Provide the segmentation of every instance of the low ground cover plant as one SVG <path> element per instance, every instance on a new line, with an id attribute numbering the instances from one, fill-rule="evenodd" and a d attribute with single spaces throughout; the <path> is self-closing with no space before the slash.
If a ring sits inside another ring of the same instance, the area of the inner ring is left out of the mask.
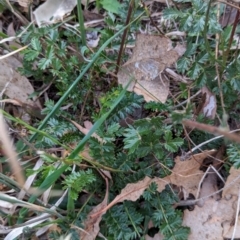
<path id="1" fill-rule="evenodd" d="M 0 208 L 1 220 L 0 234 L 3 239 L 97 239 L 155 239 L 197 239 L 194 227 L 188 223 L 189 217 L 195 224 L 204 225 L 201 220 L 186 216 L 191 211 L 202 208 L 202 212 L 210 212 L 208 202 L 201 205 L 200 200 L 212 199 L 219 192 L 219 204 L 232 205 L 223 202 L 225 182 L 230 179 L 234 167 L 239 169 L 239 138 L 237 134 L 239 123 L 239 87 L 238 24 L 238 13 L 231 15 L 231 11 L 239 8 L 233 5 L 229 15 L 224 4 L 199 0 L 174 0 L 170 5 L 156 1 L 150 4 L 144 1 L 111 1 L 78 1 L 70 15 L 60 21 L 40 26 L 30 23 L 30 19 L 20 2 L 14 4 L 1 1 L 1 20 L 6 26 L 1 32 L 2 39 L 7 37 L 5 29 L 11 20 L 23 28 L 16 27 L 16 41 L 18 48 L 25 46 L 20 53 L 21 64 L 16 71 L 27 78 L 35 90 L 24 103 L 17 98 L 12 101 L 6 100 L 10 93 L 5 92 L 6 107 L 1 110 L 7 125 L 13 130 L 10 135 L 13 140 L 12 149 L 8 153 L 7 146 L 8 142 L 2 137 L 0 178 L 1 188 L 0 200 L 10 203 L 11 207 Z M 153 55 L 163 47 L 163 42 L 168 41 L 168 53 L 155 57 L 134 59 L 138 52 L 138 37 L 144 33 L 147 40 L 150 35 L 161 36 L 162 45 L 156 45 L 156 50 L 149 50 Z M 156 95 L 139 81 L 144 73 L 143 84 L 149 76 L 151 84 L 157 81 L 164 88 L 165 100 L 159 101 Z M 102 24 L 87 26 L 88 20 L 97 16 Z M 16 49 L 9 44 L 3 45 L 1 53 L 12 52 Z M 124 73 L 127 77 L 126 84 L 121 85 L 119 79 Z M 225 23 L 226 15 L 234 17 L 234 21 Z M 18 161 L 11 161 L 11 155 L 16 152 Z M 42 108 L 26 101 L 38 102 Z M 225 221 L 224 214 L 219 217 L 221 223 Z M 39 4 L 34 2 L 32 7 L 37 9 Z M 94 38 L 94 44 L 89 42 L 89 38 Z M 207 189 L 208 193 L 204 195 L 202 189 Z M 227 239 L 225 232 L 221 239 Z M 17 169 L 13 168 L 14 164 L 19 165 Z M 219 235 L 213 230 L 214 237 Z M 30 120 L 25 119 L 26 112 Z M 119 74 L 123 69 L 127 72 Z"/>

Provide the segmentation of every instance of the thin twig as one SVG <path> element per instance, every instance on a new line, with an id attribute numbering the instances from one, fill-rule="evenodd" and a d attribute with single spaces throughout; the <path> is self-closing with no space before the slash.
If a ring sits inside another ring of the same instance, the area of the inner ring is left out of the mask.
<path id="1" fill-rule="evenodd" d="M 211 165 L 210 165 L 207 170 L 207 172 L 206 170 L 200 181 L 198 187 L 196 197 L 198 199 L 200 194 L 200 190 L 203 182 L 206 177 L 206 175 L 210 174 L 214 174 L 214 173 L 209 171 L 212 169 L 223 182 L 224 183 L 225 183 L 224 179 L 222 177 L 216 169 Z"/>
<path id="2" fill-rule="evenodd" d="M 177 105 L 172 107 L 172 109 L 175 109 L 185 104 L 186 103 L 190 102 L 188 101 L 194 98 L 200 94 L 201 92 L 201 90 L 199 90 L 199 91 L 190 97 L 186 100 L 182 102 Z"/>
<path id="3" fill-rule="evenodd" d="M 21 14 L 21 13 L 14 9 L 9 1 L 10 0 L 5 0 L 5 1 L 7 4 L 11 12 L 25 25 L 26 25 L 30 22 L 22 15 Z"/>
<path id="4" fill-rule="evenodd" d="M 164 35 L 162 31 L 160 31 L 162 30 L 158 28 L 158 27 L 153 20 L 149 11 L 147 7 L 144 2 L 144 1 L 141 0 L 141 4 L 142 4 L 145 10 L 145 11 L 149 18 L 153 26 L 157 29 L 161 36 L 162 35 L 163 36 Z"/>
<path id="5" fill-rule="evenodd" d="M 228 131 L 224 130 L 219 127 L 217 127 L 201 123 L 195 122 L 191 120 L 183 120 L 182 123 L 187 126 L 192 128 L 196 128 L 196 129 L 204 131 L 217 135 L 222 135 L 230 140 L 234 142 L 240 143 L 240 136 L 239 136 Z"/>
<path id="6" fill-rule="evenodd" d="M 117 61 L 116 70 L 115 69 L 116 75 L 118 73 L 120 64 L 121 64 L 121 59 L 123 52 L 123 50 L 125 45 L 125 41 L 127 36 L 128 30 L 130 28 L 126 28 L 123 33 L 121 44 L 119 51 L 118 57 Z M 134 0 L 131 0 L 128 11 L 127 18 L 125 24 L 126 27 L 130 22 L 131 17 L 134 6 Z"/>
<path id="7" fill-rule="evenodd" d="M 203 142 L 200 144 L 196 146 L 190 150 L 184 155 L 184 159 L 181 158 L 181 160 L 186 160 L 190 157 L 192 153 L 199 149 L 203 146 L 211 142 L 221 138 L 225 136 L 224 135 L 220 135 L 220 136 L 215 137 L 204 142 Z M 240 129 L 236 129 L 236 130 L 231 131 L 228 133 L 232 133 L 240 131 Z"/>
<path id="8" fill-rule="evenodd" d="M 223 64 L 225 67 L 228 58 L 231 47 L 234 37 L 235 32 L 238 24 L 238 20 L 240 16 L 240 10 L 238 9 L 234 22 L 231 33 L 228 44 L 227 50 L 225 52 L 224 50 L 223 57 Z"/>
<path id="9" fill-rule="evenodd" d="M 226 115 L 225 108 L 224 100 L 223 95 L 221 81 L 222 74 L 219 73 L 219 66 L 217 61 L 218 57 L 219 47 L 219 40 L 220 38 L 219 33 L 216 33 L 216 40 L 215 57 L 215 66 L 217 77 L 218 86 L 220 95 L 221 106 L 223 111 L 223 114 Z M 218 2 L 217 11 L 217 18 L 219 22 L 220 14 L 220 5 Z"/>
<path id="10" fill-rule="evenodd" d="M 223 3 L 239 10 L 240 10 L 240 7 L 237 6 L 229 2 L 227 2 L 223 0 L 216 0 L 216 4 L 218 2 Z"/>
<path id="11" fill-rule="evenodd" d="M 202 197 L 199 199 L 189 200 L 185 200 L 177 202 L 174 206 L 176 207 L 181 206 L 187 206 L 194 205 L 201 200 L 205 200 L 213 196 L 218 193 L 220 193 L 225 189 L 230 187 L 234 184 L 235 184 L 238 179 L 239 181 L 240 175 L 236 178 L 232 181 L 232 182 L 227 185 L 226 185 L 222 188 L 209 195 Z"/>

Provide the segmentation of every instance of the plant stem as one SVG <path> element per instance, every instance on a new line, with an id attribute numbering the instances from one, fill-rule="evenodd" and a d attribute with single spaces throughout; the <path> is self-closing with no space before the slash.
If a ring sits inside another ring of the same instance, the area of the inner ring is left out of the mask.
<path id="1" fill-rule="evenodd" d="M 84 25 L 83 10 L 82 12 L 81 0 L 77 0 L 77 6 L 78 18 L 80 29 L 82 41 L 82 43 L 85 47 L 86 45 L 86 34 Z"/>
<path id="2" fill-rule="evenodd" d="M 128 29 L 127 27 L 124 31 L 122 39 L 121 44 L 119 51 L 116 67 L 116 69 L 115 73 L 117 74 L 119 70 L 119 67 L 121 63 L 121 59 L 123 51 L 125 45 L 125 41 L 127 36 L 128 30 Z M 125 24 L 125 26 L 128 26 L 129 24 L 132 13 L 134 6 L 134 2 L 135 1 L 131 0 L 128 11 L 127 18 Z"/>

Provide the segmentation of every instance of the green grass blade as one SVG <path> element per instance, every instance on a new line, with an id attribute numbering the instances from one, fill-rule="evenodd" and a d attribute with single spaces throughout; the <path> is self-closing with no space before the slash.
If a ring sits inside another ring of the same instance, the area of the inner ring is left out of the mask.
<path id="1" fill-rule="evenodd" d="M 77 0 L 77 7 L 78 17 L 80 30 L 81 34 L 82 43 L 85 47 L 86 45 L 86 36 L 84 24 L 83 13 L 81 4 L 81 0 Z"/>

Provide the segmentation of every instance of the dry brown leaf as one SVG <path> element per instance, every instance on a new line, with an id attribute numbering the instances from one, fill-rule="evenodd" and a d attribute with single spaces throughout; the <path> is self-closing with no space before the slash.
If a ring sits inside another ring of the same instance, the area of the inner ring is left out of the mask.
<path id="1" fill-rule="evenodd" d="M 181 161 L 179 156 L 175 161 L 175 166 L 172 171 L 172 174 L 164 178 L 158 178 L 156 177 L 152 179 L 147 176 L 142 180 L 136 183 L 128 184 L 126 186 L 121 192 L 120 194 L 116 196 L 114 200 L 105 208 L 100 211 L 99 213 L 95 213 L 94 216 L 96 216 L 105 212 L 116 204 L 123 201 L 127 200 L 132 201 L 136 201 L 143 193 L 147 189 L 151 183 L 156 183 L 158 188 L 156 189 L 160 192 L 162 192 L 167 184 L 173 184 L 178 186 L 182 186 L 187 193 L 197 194 L 196 193 L 198 186 L 200 180 L 203 175 L 203 172 L 199 170 L 199 169 L 204 159 L 213 151 L 207 151 L 202 153 L 194 155 L 190 160 L 185 161 Z"/>
<path id="2" fill-rule="evenodd" d="M 22 66 L 22 65 L 18 60 L 11 56 L 0 61 L 0 73 L 1 71 L 0 80 L 0 91 L 4 91 L 2 92 L 7 96 L 12 99 L 18 100 L 20 102 L 37 108 L 41 108 L 40 102 L 38 101 L 35 102 L 29 99 L 28 100 L 29 95 L 33 93 L 34 91 L 33 87 L 29 81 L 26 77 L 22 76 L 17 72 L 17 68 Z"/>
<path id="3" fill-rule="evenodd" d="M 96 213 L 97 213 L 107 206 L 108 198 L 108 190 L 109 192 L 108 180 L 109 179 L 105 178 L 106 184 L 106 192 L 104 200 L 98 205 L 89 213 L 87 218 L 85 222 L 84 223 L 84 232 L 82 231 L 80 235 L 80 239 L 83 240 L 95 240 L 95 239 L 98 234 L 100 230 L 99 224 L 102 218 L 102 215 L 106 213 L 104 212 L 101 213 L 103 214 L 99 214 L 95 216 L 92 216 Z"/>
<path id="4" fill-rule="evenodd" d="M 164 103 L 167 99 L 169 88 L 169 81 L 162 73 L 166 67 L 170 67 L 181 56 L 182 56 L 186 49 L 184 46 L 180 45 L 173 47 L 172 42 L 169 38 L 160 36 L 139 34 L 137 35 L 136 44 L 133 53 L 130 59 L 123 65 L 121 69 L 118 73 L 118 82 L 124 86 L 126 86 L 132 77 L 136 80 L 137 84 L 133 81 L 128 88 L 129 91 L 133 91 L 139 94 L 143 95 L 146 101 L 160 101 Z"/>
<path id="5" fill-rule="evenodd" d="M 152 180 L 152 179 L 147 176 L 144 179 L 136 183 L 131 184 L 127 184 L 125 188 L 123 189 L 122 190 L 120 194 L 116 196 L 116 198 L 108 205 L 100 211 L 95 213 L 93 213 L 92 217 L 95 217 L 99 215 L 100 213 L 101 215 L 104 213 L 113 206 L 118 203 L 127 200 L 132 201 L 136 201 L 143 193 L 149 186 L 153 181 Z"/>
<path id="6" fill-rule="evenodd" d="M 85 128 L 80 125 L 74 121 L 70 119 L 68 119 L 75 127 L 85 135 L 87 135 L 91 128 L 90 129 L 88 128 Z M 97 139 L 100 143 L 104 143 L 105 141 L 95 133 L 94 132 L 91 136 Z M 88 122 L 87 125 L 87 127 L 88 127 L 90 126 Z"/>
<path id="7" fill-rule="evenodd" d="M 203 87 L 202 89 L 202 93 L 205 94 L 206 94 L 205 102 L 202 110 L 204 115 L 208 118 L 213 119 L 215 118 L 215 116 L 217 108 L 217 104 L 215 95 L 210 91 L 209 90 L 207 87 Z"/>
<path id="8" fill-rule="evenodd" d="M 84 20 L 87 21 L 91 21 L 95 20 L 104 19 L 104 16 L 101 14 L 90 11 L 89 12 L 86 8 L 83 12 Z"/>
<path id="9" fill-rule="evenodd" d="M 84 127 L 89 130 L 92 128 L 93 124 L 89 121 L 84 121 Z"/>
<path id="10" fill-rule="evenodd" d="M 16 35 L 15 28 L 14 30 L 13 22 L 12 22 L 8 25 L 7 30 L 7 35 L 10 37 L 15 37 Z M 17 41 L 11 40 L 13 41 L 9 41 L 9 46 L 11 47 L 13 47 L 18 48 L 16 49 L 23 47 L 19 44 L 15 42 Z"/>
<path id="11" fill-rule="evenodd" d="M 186 194 L 190 194 L 191 192 L 195 197 L 197 192 L 199 183 L 204 173 L 200 170 L 199 169 L 203 162 L 206 157 L 214 153 L 213 151 L 206 151 L 201 153 L 193 155 L 189 160 L 183 161 L 180 160 L 180 156 L 175 159 L 175 165 L 173 169 L 172 170 L 172 174 L 162 179 L 160 178 L 155 178 L 155 182 L 157 183 L 158 187 L 158 191 L 160 192 L 165 189 L 166 184 L 170 183 L 180 187 L 180 186 L 183 187 L 186 192 Z M 165 185 L 163 185 L 163 181 L 165 181 Z"/>

